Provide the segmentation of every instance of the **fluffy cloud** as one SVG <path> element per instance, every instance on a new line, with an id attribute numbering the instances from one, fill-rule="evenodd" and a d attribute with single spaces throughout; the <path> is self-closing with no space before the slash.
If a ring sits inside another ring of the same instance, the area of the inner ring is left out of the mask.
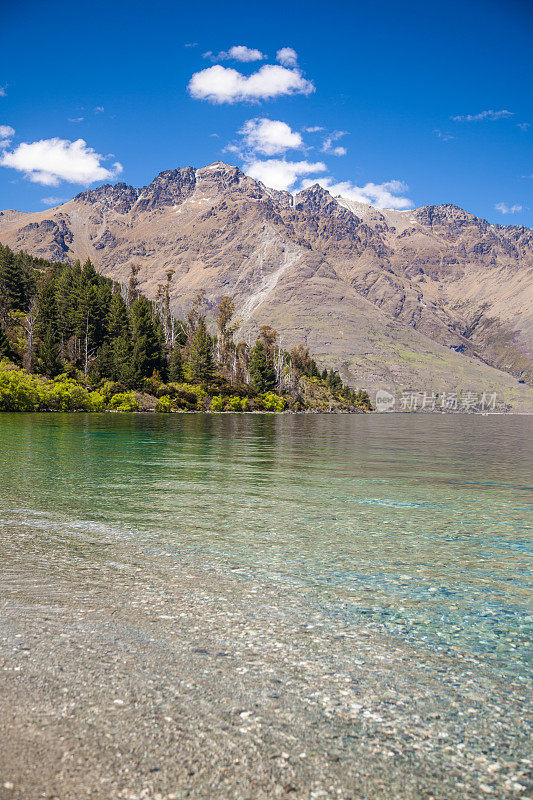
<path id="1" fill-rule="evenodd" d="M 22 143 L 10 152 L 4 152 L 0 158 L 0 165 L 24 172 L 27 178 L 33 182 L 49 186 L 55 186 L 62 180 L 81 185 L 88 185 L 94 182 L 114 178 L 122 171 L 122 166 L 117 161 L 110 170 L 102 165 L 104 157 L 89 147 L 83 139 L 72 141 L 56 138 L 52 138 L 29 143 Z"/>
<path id="2" fill-rule="evenodd" d="M 347 131 L 335 131 L 326 137 L 323 143 L 322 148 L 322 152 L 330 154 L 337 156 L 342 156 L 346 155 L 347 151 L 346 147 L 338 146 L 334 146 L 334 142 L 338 141 L 341 138 L 346 135 Z"/>
<path id="3" fill-rule="evenodd" d="M 61 204 L 65 202 L 65 199 L 60 197 L 53 196 L 49 196 L 49 197 L 42 198 L 41 201 L 44 205 L 49 206 L 56 206 Z"/>
<path id="4" fill-rule="evenodd" d="M 5 87 L 0 86 L 0 97 L 5 97 L 7 93 Z"/>
<path id="5" fill-rule="evenodd" d="M 509 206 L 504 202 L 500 202 L 495 204 L 495 209 L 499 211 L 504 215 L 511 214 L 519 213 L 524 210 L 522 205 L 516 204 Z"/>
<path id="6" fill-rule="evenodd" d="M 293 48 L 285 47 L 278 50 L 276 54 L 276 60 L 281 64 L 286 67 L 296 67 L 297 63 L 297 53 Z"/>
<path id="7" fill-rule="evenodd" d="M 308 133 L 314 133 L 323 131 L 325 129 L 321 126 L 309 126 L 304 128 L 304 131 Z"/>
<path id="8" fill-rule="evenodd" d="M 235 60 L 241 62 L 252 62 L 266 59 L 266 57 L 260 50 L 242 45 L 232 47 L 227 51 L 222 51 L 217 54 L 213 54 L 213 52 L 209 51 L 203 54 L 203 58 L 209 58 L 214 61 L 217 60 Z"/>
<path id="9" fill-rule="evenodd" d="M 485 110 L 473 115 L 470 114 L 466 115 L 451 116 L 452 121 L 461 122 L 465 121 L 467 122 L 487 120 L 496 120 L 508 118 L 513 116 L 513 112 L 506 110 L 494 111 L 496 110 L 488 109 L 490 110 Z"/>
<path id="10" fill-rule="evenodd" d="M 388 181 L 381 184 L 368 183 L 363 186 L 357 186 L 348 181 L 335 182 L 331 177 L 325 177 L 315 180 L 303 179 L 302 184 L 304 188 L 316 183 L 327 189 L 333 196 L 341 196 L 348 199 L 374 206 L 378 208 L 399 209 L 413 208 L 412 200 L 402 196 L 408 190 L 408 186 L 403 182 L 395 180 Z"/>
<path id="11" fill-rule="evenodd" d="M 531 125 L 532 124 L 527 122 L 523 122 L 521 123 L 517 123 L 517 127 L 524 132 L 528 130 L 528 129 Z"/>
<path id="12" fill-rule="evenodd" d="M 244 138 L 245 143 L 249 149 L 264 155 L 270 156 L 283 153 L 290 149 L 296 149 L 303 146 L 302 136 L 297 132 L 292 130 L 289 125 L 282 121 L 263 118 L 255 118 L 247 121 L 239 131 Z"/>
<path id="13" fill-rule="evenodd" d="M 0 125 L 0 150 L 4 150 L 10 146 L 11 142 L 11 137 L 15 135 L 15 129 L 8 125 Z"/>
<path id="14" fill-rule="evenodd" d="M 314 85 L 303 77 L 302 73 L 298 70 L 288 69 L 278 65 L 265 65 L 251 75 L 246 76 L 234 69 L 215 65 L 211 67 L 193 74 L 188 85 L 188 90 L 191 96 L 196 99 L 207 100 L 217 104 L 270 99 L 285 95 L 301 94 L 308 95 L 315 91 Z"/>
<path id="15" fill-rule="evenodd" d="M 257 160 L 249 162 L 245 167 L 246 174 L 253 178 L 262 182 L 267 186 L 279 190 L 289 190 L 300 176 L 325 171 L 327 166 L 322 162 L 317 162 L 313 163 L 306 161 L 292 162 L 276 159 L 263 160 Z"/>

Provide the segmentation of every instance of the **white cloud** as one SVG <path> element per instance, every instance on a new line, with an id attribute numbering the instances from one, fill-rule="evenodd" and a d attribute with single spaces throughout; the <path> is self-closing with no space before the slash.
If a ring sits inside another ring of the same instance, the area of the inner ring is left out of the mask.
<path id="1" fill-rule="evenodd" d="M 239 132 L 243 137 L 248 148 L 264 155 L 270 156 L 283 153 L 290 149 L 297 149 L 303 146 L 303 141 L 300 133 L 292 130 L 289 125 L 282 121 L 263 118 L 255 118 L 247 121 Z"/>
<path id="2" fill-rule="evenodd" d="M 223 152 L 228 152 L 236 155 L 240 158 L 243 159 L 246 157 L 241 146 L 233 143 L 229 143 L 223 148 Z"/>
<path id="3" fill-rule="evenodd" d="M 187 87 L 192 98 L 206 100 L 217 104 L 270 99 L 285 95 L 302 94 L 307 95 L 315 91 L 314 85 L 309 81 L 305 79 L 300 71 L 288 69 L 278 65 L 265 65 L 251 75 L 246 76 L 234 69 L 216 65 L 193 74 Z"/>
<path id="4" fill-rule="evenodd" d="M 100 105 L 101 106 L 96 106 L 94 109 L 94 113 L 97 114 L 104 113 L 104 107 Z"/>
<path id="5" fill-rule="evenodd" d="M 56 206 L 66 202 L 64 198 L 52 196 L 42 198 L 41 201 L 44 205 L 49 206 Z"/>
<path id="6" fill-rule="evenodd" d="M 0 87 L 0 97 L 5 97 L 7 93 L 6 92 L 6 88 L 1 86 Z"/>
<path id="7" fill-rule="evenodd" d="M 518 213 L 523 211 L 523 205 L 516 204 L 509 206 L 504 202 L 500 202 L 495 204 L 494 208 L 500 212 L 505 215 Z"/>
<path id="8" fill-rule="evenodd" d="M 324 130 L 325 129 L 321 126 L 311 126 L 307 127 L 304 127 L 304 131 L 308 133 L 314 133 L 319 132 Z"/>
<path id="9" fill-rule="evenodd" d="M 3 150 L 9 147 L 11 143 L 11 137 L 15 135 L 15 129 L 8 125 L 0 125 L 0 150 Z"/>
<path id="10" fill-rule="evenodd" d="M 259 50 L 242 45 L 232 47 L 227 51 L 222 51 L 214 55 L 212 51 L 208 51 L 202 55 L 205 58 L 209 58 L 214 61 L 221 60 L 234 60 L 245 63 L 263 60 L 267 57 Z"/>
<path id="11" fill-rule="evenodd" d="M 342 156 L 346 155 L 347 151 L 346 147 L 336 146 L 334 148 L 333 144 L 348 133 L 345 131 L 335 131 L 327 136 L 324 141 L 322 147 L 322 152 L 330 154 L 337 156 Z"/>
<path id="12" fill-rule="evenodd" d="M 245 165 L 245 170 L 246 174 L 253 178 L 262 182 L 267 186 L 279 190 L 289 190 L 300 176 L 325 171 L 327 166 L 322 162 L 318 162 L 312 163 L 307 161 L 291 162 L 277 159 L 263 160 L 258 160 L 252 161 Z"/>
<path id="13" fill-rule="evenodd" d="M 413 208 L 413 204 L 411 200 L 401 195 L 408 191 L 408 187 L 404 182 L 393 180 L 378 184 L 370 182 L 362 186 L 357 186 L 348 181 L 335 182 L 331 177 L 324 177 L 316 180 L 303 179 L 302 184 L 304 188 L 316 183 L 327 189 L 333 196 L 341 196 L 351 200 L 371 205 L 378 208 L 399 209 Z"/>
<path id="14" fill-rule="evenodd" d="M 485 110 L 473 115 L 470 114 L 466 115 L 451 116 L 451 120 L 459 122 L 466 121 L 468 122 L 486 120 L 497 120 L 512 117 L 514 112 L 511 112 L 507 110 L 501 110 L 497 111 L 490 109 L 489 110 Z"/>
<path id="15" fill-rule="evenodd" d="M 0 139 L 10 139 L 15 133 L 15 131 L 11 126 L 7 125 L 0 125 Z"/>
<path id="16" fill-rule="evenodd" d="M 84 117 L 77 117 L 75 118 L 68 118 L 68 121 L 72 123 L 78 123 L 84 121 Z"/>
<path id="17" fill-rule="evenodd" d="M 532 124 L 527 122 L 523 122 L 521 123 L 517 123 L 517 127 L 524 132 L 528 130 L 528 129 L 531 125 Z"/>
<path id="18" fill-rule="evenodd" d="M 281 64 L 286 67 L 296 67 L 297 63 L 297 55 L 296 51 L 292 48 L 288 47 L 283 47 L 277 51 L 276 56 L 276 60 Z"/>
<path id="19" fill-rule="evenodd" d="M 72 142 L 55 137 L 30 143 L 22 143 L 10 152 L 4 152 L 0 158 L 0 165 L 24 172 L 27 178 L 33 182 L 49 186 L 55 186 L 62 180 L 81 185 L 88 185 L 94 182 L 114 178 L 122 171 L 122 166 L 117 161 L 110 170 L 101 164 L 105 157 L 95 152 L 82 138 Z"/>
<path id="20" fill-rule="evenodd" d="M 438 129 L 434 129 L 434 134 L 439 138 L 446 142 L 449 141 L 456 139 L 456 137 L 450 133 L 444 132 Z"/>

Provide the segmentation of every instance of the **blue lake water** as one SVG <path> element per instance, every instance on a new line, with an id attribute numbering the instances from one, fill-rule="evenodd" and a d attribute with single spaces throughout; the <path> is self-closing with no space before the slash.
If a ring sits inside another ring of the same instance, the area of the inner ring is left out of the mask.
<path id="1" fill-rule="evenodd" d="M 111 597 L 124 578 L 117 565 L 140 560 L 147 577 L 156 565 L 175 580 L 182 560 L 209 570 L 233 571 L 243 581 L 247 576 L 302 593 L 334 620 L 339 614 L 424 646 L 480 656 L 496 670 L 526 677 L 533 622 L 531 583 L 533 473 L 532 466 L 533 418 L 516 416 L 364 415 L 174 415 L 0 414 L 0 544 L 0 594 L 24 599 L 26 609 L 38 608 L 44 598 L 93 594 Z"/>

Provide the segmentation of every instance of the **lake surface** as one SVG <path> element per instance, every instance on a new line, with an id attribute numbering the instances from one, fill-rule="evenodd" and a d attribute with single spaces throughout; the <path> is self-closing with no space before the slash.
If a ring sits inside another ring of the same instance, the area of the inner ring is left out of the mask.
<path id="1" fill-rule="evenodd" d="M 175 580 L 182 562 L 245 580 L 256 579 L 304 597 L 333 624 L 355 620 L 421 646 L 450 653 L 472 653 L 500 674 L 510 673 L 516 679 L 526 679 L 533 612 L 528 604 L 531 599 L 533 417 L 510 416 L 362 415 L 357 416 L 1 414 L 0 543 L 0 595 L 19 604 L 25 615 L 37 615 L 68 598 L 70 604 L 89 596 L 104 599 L 123 596 L 133 578 L 127 567 L 133 558 L 138 566 L 135 581 L 149 580 L 152 569 L 167 570 L 169 582 Z"/>

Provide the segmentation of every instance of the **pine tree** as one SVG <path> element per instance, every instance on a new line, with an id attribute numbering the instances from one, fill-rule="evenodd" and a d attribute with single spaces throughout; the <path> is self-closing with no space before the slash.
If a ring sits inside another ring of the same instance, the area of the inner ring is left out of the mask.
<path id="1" fill-rule="evenodd" d="M 67 348 L 67 343 L 75 331 L 78 291 L 81 274 L 81 268 L 78 261 L 73 265 L 66 265 L 58 276 L 56 283 L 56 302 L 58 326 L 58 331 L 63 354 L 66 354 Z"/>
<path id="2" fill-rule="evenodd" d="M 251 385 L 258 393 L 262 393 L 271 390 L 275 387 L 276 378 L 275 371 L 268 357 L 268 353 L 262 340 L 258 339 L 251 352 L 250 366 L 249 368 Z"/>
<path id="3" fill-rule="evenodd" d="M 37 351 L 39 368 L 40 372 L 49 377 L 54 377 L 62 372 L 63 366 L 60 358 L 59 347 L 56 333 L 50 324 L 41 335 Z"/>
<path id="4" fill-rule="evenodd" d="M 180 347 L 176 344 L 172 350 L 169 365 L 169 380 L 173 382 L 179 383 L 184 380 L 184 374 Z"/>
<path id="5" fill-rule="evenodd" d="M 161 342 L 152 317 L 150 304 L 147 299 L 141 296 L 134 303 L 132 307 L 133 333 L 133 346 L 132 361 L 134 378 L 139 381 L 146 377 L 150 377 L 155 370 L 164 371 L 165 364 L 161 346 Z"/>
<path id="6" fill-rule="evenodd" d="M 112 377 L 128 386 L 132 386 L 134 382 L 134 369 L 132 361 L 132 347 L 129 333 L 126 329 L 122 335 L 113 340 L 111 361 L 112 363 Z"/>
<path id="7" fill-rule="evenodd" d="M 218 330 L 217 343 L 217 360 L 222 371 L 227 377 L 231 376 L 234 359 L 234 355 L 235 347 L 233 339 L 233 335 L 238 328 L 237 324 L 230 324 L 235 311 L 235 304 L 231 296 L 223 296 L 220 301 L 217 308 L 217 326 Z"/>
<path id="8" fill-rule="evenodd" d="M 8 358 L 12 357 L 12 352 L 10 343 L 3 328 L 0 323 L 0 358 Z"/>
<path id="9" fill-rule="evenodd" d="M 37 312 L 36 331 L 38 339 L 37 350 L 38 370 L 47 376 L 53 377 L 62 371 L 62 365 L 60 354 L 57 319 L 57 309 L 55 297 L 54 272 L 50 271 L 42 279 L 37 298 Z"/>
<path id="10" fill-rule="evenodd" d="M 113 293 L 109 303 L 107 319 L 107 328 L 110 338 L 114 339 L 121 336 L 125 333 L 129 333 L 130 323 L 126 303 L 118 290 Z"/>
<path id="11" fill-rule="evenodd" d="M 0 294 L 2 298 L 2 316 L 7 324 L 9 311 L 16 310 L 24 311 L 27 305 L 26 288 L 26 277 L 22 268 L 21 262 L 8 247 L 0 246 Z"/>
<path id="12" fill-rule="evenodd" d="M 204 318 L 200 317 L 193 335 L 190 341 L 188 351 L 188 374 L 191 381 L 197 383 L 207 383 L 213 378 L 214 368 L 212 350 L 212 340 L 207 330 Z"/>

